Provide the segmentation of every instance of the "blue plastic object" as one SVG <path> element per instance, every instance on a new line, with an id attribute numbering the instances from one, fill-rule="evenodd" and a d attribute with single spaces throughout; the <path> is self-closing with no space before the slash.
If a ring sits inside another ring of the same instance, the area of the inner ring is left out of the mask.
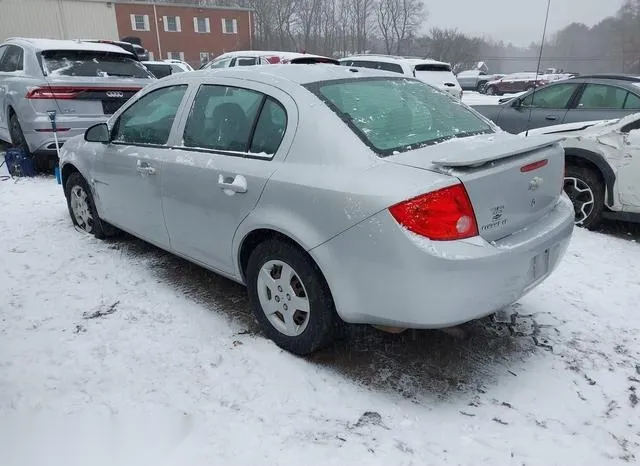
<path id="1" fill-rule="evenodd" d="M 33 161 L 31 157 L 25 154 L 23 150 L 19 148 L 7 148 L 5 155 L 5 161 L 10 175 L 17 177 L 32 177 L 36 176 L 36 173 Z"/>
<path id="2" fill-rule="evenodd" d="M 56 166 L 54 169 L 55 179 L 56 177 L 57 184 L 62 185 L 61 174 L 59 166 Z"/>

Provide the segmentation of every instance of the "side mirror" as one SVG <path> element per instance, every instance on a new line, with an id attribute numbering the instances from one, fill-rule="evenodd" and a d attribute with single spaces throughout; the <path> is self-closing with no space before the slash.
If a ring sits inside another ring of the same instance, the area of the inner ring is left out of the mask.
<path id="1" fill-rule="evenodd" d="M 85 141 L 89 142 L 110 143 L 110 135 L 108 127 L 106 123 L 102 123 L 89 127 L 86 131 L 84 137 Z"/>
<path id="2" fill-rule="evenodd" d="M 520 108 L 522 104 L 522 103 L 521 99 L 517 98 L 514 98 L 512 103 L 512 107 L 516 108 Z"/>

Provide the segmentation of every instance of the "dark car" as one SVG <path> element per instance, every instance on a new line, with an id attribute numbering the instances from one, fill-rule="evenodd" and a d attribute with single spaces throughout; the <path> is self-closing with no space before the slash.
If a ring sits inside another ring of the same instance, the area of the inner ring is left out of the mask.
<path id="1" fill-rule="evenodd" d="M 493 95 L 502 95 L 506 93 L 517 93 L 530 90 L 547 84 L 548 82 L 543 74 L 531 72 L 529 73 L 515 73 L 504 76 L 496 80 L 487 82 L 485 86 L 486 94 Z"/>
<path id="2" fill-rule="evenodd" d="M 95 39 L 84 39 L 83 42 L 105 43 L 114 45 L 118 46 L 131 53 L 140 61 L 144 61 L 149 59 L 149 51 L 140 45 L 124 41 L 111 40 Z"/>
<path id="3" fill-rule="evenodd" d="M 494 122 L 504 130 L 516 134 L 531 129 L 559 124 L 620 118 L 640 111 L 640 79 L 631 77 L 616 77 L 588 76 L 568 79 L 552 83 L 495 105 L 478 105 L 473 108 Z"/>

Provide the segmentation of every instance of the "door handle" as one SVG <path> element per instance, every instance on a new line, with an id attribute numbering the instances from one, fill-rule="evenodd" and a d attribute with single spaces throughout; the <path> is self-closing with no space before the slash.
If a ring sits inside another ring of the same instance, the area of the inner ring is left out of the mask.
<path id="1" fill-rule="evenodd" d="M 546 120 L 551 121 L 556 121 L 558 117 L 555 115 L 547 115 L 545 118 Z"/>
<path id="2" fill-rule="evenodd" d="M 223 174 L 219 174 L 218 181 L 218 186 L 228 195 L 232 195 L 235 193 L 246 193 L 248 188 L 246 179 L 243 175 L 238 175 L 224 176 Z"/>
<path id="3" fill-rule="evenodd" d="M 148 164 L 149 163 L 138 160 L 137 163 L 137 172 L 144 175 L 155 175 L 156 173 L 156 169 Z"/>

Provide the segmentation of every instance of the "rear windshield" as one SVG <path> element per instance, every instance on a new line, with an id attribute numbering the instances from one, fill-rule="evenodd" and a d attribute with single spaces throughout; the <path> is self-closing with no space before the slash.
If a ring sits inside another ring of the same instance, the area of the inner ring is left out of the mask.
<path id="1" fill-rule="evenodd" d="M 322 63 L 339 64 L 338 61 L 330 58 L 320 57 L 300 57 L 291 59 L 290 64 L 313 64 Z"/>
<path id="2" fill-rule="evenodd" d="M 109 77 L 152 78 L 149 72 L 138 62 L 134 59 L 121 54 L 95 51 L 73 50 L 51 50 L 41 52 L 41 63 L 44 74 L 49 75 L 87 77 Z"/>
<path id="3" fill-rule="evenodd" d="M 315 83 L 305 86 L 324 102 L 370 147 L 381 156 L 385 156 L 422 147 L 449 139 L 494 132 L 492 127 L 468 108 L 452 98 L 447 94 L 417 80 L 402 78 L 369 78 L 367 79 L 350 79 Z"/>
<path id="4" fill-rule="evenodd" d="M 446 64 L 419 64 L 414 67 L 416 72 L 451 72 L 451 67 Z"/>

